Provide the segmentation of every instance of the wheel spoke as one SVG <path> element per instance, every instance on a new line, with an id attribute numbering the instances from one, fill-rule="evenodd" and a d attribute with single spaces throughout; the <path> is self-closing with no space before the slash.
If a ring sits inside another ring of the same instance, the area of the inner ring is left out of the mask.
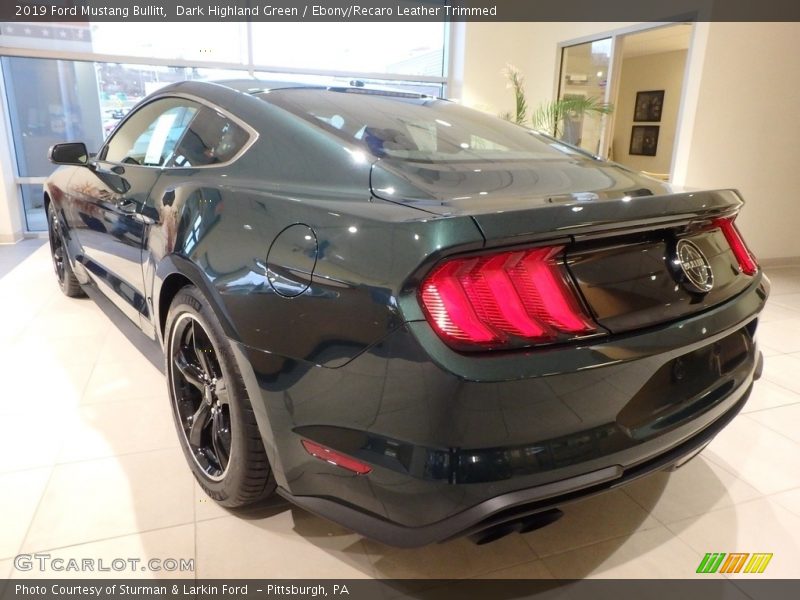
<path id="1" fill-rule="evenodd" d="M 204 389 L 203 377 L 204 377 L 203 371 L 195 365 L 190 363 L 186 355 L 186 348 L 182 347 L 177 353 L 173 360 L 173 363 L 187 382 L 195 387 L 202 392 Z"/>
<path id="2" fill-rule="evenodd" d="M 211 417 L 209 405 L 205 402 L 201 401 L 200 405 L 195 413 L 192 417 L 188 438 L 190 445 L 196 448 L 202 448 L 202 443 L 203 431 L 207 426 Z"/>
<path id="3" fill-rule="evenodd" d="M 212 417 L 212 433 L 211 438 L 214 451 L 220 470 L 224 471 L 228 463 L 230 454 L 230 430 L 226 418 L 221 410 L 216 410 Z"/>
<path id="4" fill-rule="evenodd" d="M 210 366 L 207 353 L 210 351 L 203 347 L 198 343 L 197 328 L 196 321 L 192 321 L 192 339 L 195 353 L 199 362 L 201 368 L 210 380 L 215 376 Z"/>
<path id="5" fill-rule="evenodd" d="M 170 333 L 170 367 L 171 388 L 175 413 L 182 426 L 184 436 L 183 441 L 188 444 L 196 464 L 208 478 L 219 481 L 224 477 L 231 459 L 232 440 L 231 433 L 230 404 L 235 401 L 225 379 L 222 375 L 222 368 L 214 344 L 200 321 L 192 315 L 183 315 L 178 318 Z"/>
<path id="6" fill-rule="evenodd" d="M 60 233 L 56 216 L 54 213 L 50 221 L 49 236 L 51 251 L 55 272 L 59 281 L 63 281 L 64 273 L 64 257 L 63 242 Z"/>
<path id="7" fill-rule="evenodd" d="M 230 400 L 229 391 L 227 387 L 224 379 L 218 379 L 216 383 L 215 390 L 215 394 L 219 405 L 226 405 L 230 404 Z"/>

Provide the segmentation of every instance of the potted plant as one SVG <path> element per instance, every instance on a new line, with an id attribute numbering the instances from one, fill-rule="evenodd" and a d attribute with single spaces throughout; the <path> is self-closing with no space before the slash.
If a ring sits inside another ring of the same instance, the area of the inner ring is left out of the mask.
<path id="1" fill-rule="evenodd" d="M 595 97 L 576 97 L 572 96 L 543 103 L 535 108 L 529 120 L 529 126 L 560 139 L 564 136 L 567 119 L 574 119 L 586 114 L 605 115 L 613 112 L 613 105 L 606 103 Z M 528 105 L 524 90 L 524 78 L 519 69 L 508 63 L 502 72 L 508 81 L 508 88 L 512 89 L 515 97 L 515 111 L 502 113 L 501 117 L 521 125 L 527 125 L 528 117 Z"/>

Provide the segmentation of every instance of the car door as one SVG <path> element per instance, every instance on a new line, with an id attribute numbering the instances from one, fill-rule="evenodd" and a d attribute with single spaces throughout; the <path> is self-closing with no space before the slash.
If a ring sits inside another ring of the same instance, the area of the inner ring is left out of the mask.
<path id="1" fill-rule="evenodd" d="M 152 101 L 134 111 L 116 130 L 87 168 L 78 170 L 71 180 L 69 188 L 75 213 L 70 224 L 80 249 L 79 259 L 101 290 L 128 316 L 138 324 L 142 318 L 149 319 L 148 307 L 145 301 L 142 268 L 142 252 L 149 224 L 148 218 L 142 213 L 150 194 L 185 130 L 200 106 L 188 99 L 167 97 Z"/>

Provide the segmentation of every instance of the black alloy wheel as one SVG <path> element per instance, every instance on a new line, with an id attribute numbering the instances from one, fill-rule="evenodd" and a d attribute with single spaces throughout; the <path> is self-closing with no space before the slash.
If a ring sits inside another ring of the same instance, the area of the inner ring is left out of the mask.
<path id="1" fill-rule="evenodd" d="M 64 246 L 60 231 L 57 213 L 51 209 L 48 212 L 48 229 L 50 249 L 55 273 L 60 284 L 63 284 L 65 274 L 64 267 Z"/>
<path id="2" fill-rule="evenodd" d="M 47 206 L 48 228 L 48 236 L 52 260 L 54 269 L 60 288 L 65 295 L 69 297 L 80 297 L 85 295 L 70 265 L 66 252 L 63 233 L 57 211 L 51 201 Z"/>
<path id="3" fill-rule="evenodd" d="M 222 505 L 231 508 L 252 505 L 271 496 L 277 487 L 263 442 L 262 434 L 231 344 L 220 321 L 205 295 L 195 286 L 187 285 L 178 292 L 170 305 L 165 324 L 165 367 L 174 422 L 180 439 L 181 448 L 200 487 L 212 498 Z"/>
<path id="4" fill-rule="evenodd" d="M 182 426 L 185 439 L 199 468 L 211 480 L 218 481 L 223 478 L 231 461 L 232 433 L 231 411 L 229 390 L 215 349 L 208 334 L 198 320 L 189 313 L 183 313 L 173 326 L 170 351 L 171 368 L 170 375 L 175 413 Z"/>

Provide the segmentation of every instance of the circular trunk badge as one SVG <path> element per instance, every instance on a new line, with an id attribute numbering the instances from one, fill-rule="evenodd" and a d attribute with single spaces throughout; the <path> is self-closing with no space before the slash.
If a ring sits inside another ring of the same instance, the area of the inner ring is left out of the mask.
<path id="1" fill-rule="evenodd" d="M 676 254 L 679 266 L 685 277 L 683 283 L 690 291 L 702 293 L 707 293 L 713 288 L 714 280 L 712 269 L 707 259 L 695 244 L 687 240 L 681 240 L 677 242 L 676 250 Z"/>

